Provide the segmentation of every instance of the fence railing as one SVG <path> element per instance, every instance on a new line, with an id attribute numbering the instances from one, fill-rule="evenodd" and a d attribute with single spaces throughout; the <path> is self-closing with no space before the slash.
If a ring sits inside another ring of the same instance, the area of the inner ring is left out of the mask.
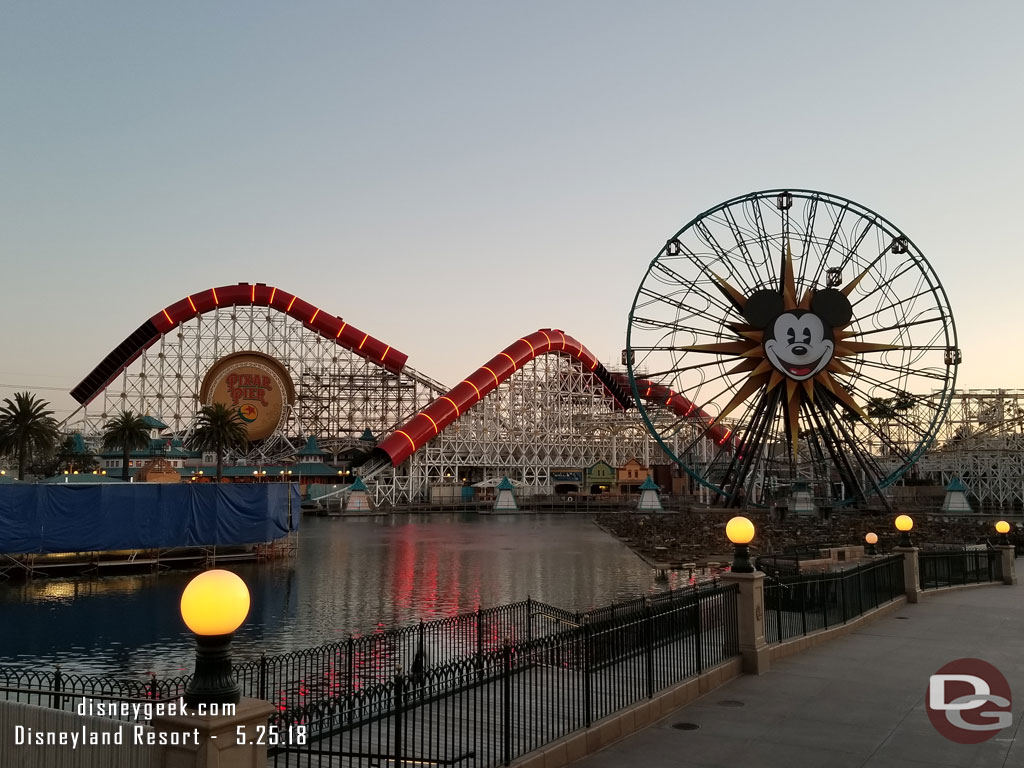
<path id="1" fill-rule="evenodd" d="M 182 695 L 190 677 L 159 678 L 155 675 L 143 680 L 67 673 L 58 666 L 42 670 L 30 670 L 19 667 L 0 667 L 0 698 L 54 709 L 75 710 L 86 698 L 91 708 L 85 714 L 98 714 L 115 719 L 128 720 L 136 719 L 130 706 L 126 708 L 113 706 L 123 704 L 151 704 L 156 701 L 166 701 Z M 100 707 L 104 709 L 100 714 L 94 710 Z"/>
<path id="2" fill-rule="evenodd" d="M 919 562 L 920 586 L 922 590 L 978 583 L 1003 581 L 1002 554 L 998 549 L 986 549 L 930 550 L 923 550 L 918 553 Z"/>
<path id="3" fill-rule="evenodd" d="M 694 586 L 611 604 L 585 612 L 572 612 L 532 599 L 459 614 L 455 616 L 348 638 L 344 641 L 282 654 L 235 662 L 232 668 L 245 696 L 269 701 L 282 711 L 355 692 L 393 679 L 396 667 L 414 676 L 466 657 L 483 658 L 510 643 L 516 644 L 557 634 L 589 622 L 637 614 L 649 605 L 673 604 L 700 590 Z M 0 698 L 69 710 L 83 699 L 136 702 L 172 699 L 182 695 L 191 676 L 137 679 L 67 673 L 58 666 L 45 669 L 0 666 Z"/>
<path id="4" fill-rule="evenodd" d="M 418 675 L 402 672 L 388 681 L 331 699 L 276 714 L 271 723 L 284 742 L 270 748 L 270 759 L 275 766 L 323 764 L 335 766 L 392 765 L 469 765 L 480 768 L 509 764 L 512 760 L 695 675 L 738 654 L 737 586 L 712 585 L 657 602 L 644 601 L 641 611 L 581 623 L 556 634 L 513 642 L 477 657 L 454 660 Z"/>
<path id="5" fill-rule="evenodd" d="M 870 563 L 837 572 L 816 574 L 805 574 L 766 578 L 764 589 L 766 642 L 775 643 L 844 623 L 905 593 L 903 562 L 902 554 L 876 560 Z"/>

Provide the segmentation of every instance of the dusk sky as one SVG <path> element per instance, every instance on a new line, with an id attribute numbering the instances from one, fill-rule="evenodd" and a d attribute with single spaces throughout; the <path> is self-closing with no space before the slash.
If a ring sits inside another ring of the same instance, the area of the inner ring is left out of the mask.
<path id="1" fill-rule="evenodd" d="M 7 2 L 0 5 L 0 185 L 2 290 L 0 306 L 0 397 L 28 388 L 51 400 L 60 418 L 71 411 L 70 388 L 147 317 L 185 296 L 224 283 L 265 282 L 294 293 L 404 351 L 415 369 L 451 385 L 514 340 L 540 327 L 559 327 L 580 339 L 606 363 L 618 363 L 634 292 L 665 240 L 698 213 L 737 194 L 778 187 L 817 189 L 853 199 L 891 220 L 919 245 L 948 290 L 964 356 L 957 387 L 1024 387 L 1021 328 L 1024 84 L 1024 7 L 1020 3 L 888 2 L 520 2 L 178 2 Z"/>

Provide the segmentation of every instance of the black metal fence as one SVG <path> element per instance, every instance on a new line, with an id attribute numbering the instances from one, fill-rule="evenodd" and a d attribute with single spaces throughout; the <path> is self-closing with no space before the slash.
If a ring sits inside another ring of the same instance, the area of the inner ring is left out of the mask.
<path id="1" fill-rule="evenodd" d="M 844 623 L 905 593 L 903 555 L 896 555 L 837 572 L 814 574 L 802 574 L 767 578 L 764 587 L 766 642 L 775 643 Z"/>
<path id="2" fill-rule="evenodd" d="M 616 616 L 581 617 L 581 624 L 547 636 L 510 642 L 476 656 L 451 661 L 418 674 L 404 672 L 385 682 L 303 707 L 280 712 L 271 721 L 274 742 L 269 749 L 274 766 L 458 765 L 483 768 L 501 765 L 695 675 L 738 654 L 736 586 L 711 585 L 616 609 Z"/>
<path id="3" fill-rule="evenodd" d="M 959 549 L 957 550 L 923 550 L 918 553 L 920 588 L 923 590 L 978 583 L 999 582 L 1003 581 L 1002 552 L 996 549 Z"/>
<path id="4" fill-rule="evenodd" d="M 123 709 L 113 706 L 121 704 L 151 704 L 155 701 L 166 701 L 182 695 L 190 677 L 157 678 L 155 675 L 143 680 L 105 676 L 83 675 L 64 672 L 59 666 L 43 670 L 29 670 L 18 667 L 0 667 L 0 698 L 57 709 L 74 710 L 86 699 L 90 708 L 86 713 L 126 720 L 137 719 L 130 706 Z M 105 711 L 97 712 L 95 707 L 103 707 Z"/>
<path id="5" fill-rule="evenodd" d="M 283 711 L 352 693 L 393 680 L 396 668 L 414 676 L 466 657 L 485 658 L 504 647 L 542 638 L 605 619 L 633 615 L 649 603 L 654 606 L 679 602 L 694 592 L 690 587 L 612 604 L 586 612 L 572 612 L 531 599 L 361 636 L 351 636 L 342 642 L 234 663 L 233 670 L 245 696 L 269 701 Z M 136 702 L 170 700 L 182 695 L 191 676 L 140 679 L 67 673 L 59 667 L 35 669 L 0 666 L 0 698 L 71 710 L 85 697 L 91 700 Z"/>

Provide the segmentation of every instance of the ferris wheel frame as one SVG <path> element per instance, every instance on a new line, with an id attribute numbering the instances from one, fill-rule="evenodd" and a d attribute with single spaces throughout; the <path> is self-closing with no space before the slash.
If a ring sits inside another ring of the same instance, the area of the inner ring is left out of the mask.
<path id="1" fill-rule="evenodd" d="M 670 238 L 649 264 L 633 300 L 628 319 L 625 358 L 631 391 L 645 425 L 667 456 L 700 485 L 733 502 L 737 488 L 727 490 L 698 471 L 678 454 L 645 405 L 641 383 L 649 384 L 640 368 L 647 359 L 638 353 L 651 350 L 637 344 L 638 307 L 652 273 L 674 249 L 677 257 L 684 236 L 720 213 L 734 230 L 735 242 L 729 247 L 716 246 L 718 257 L 726 260 L 752 242 L 741 237 L 739 228 L 729 214 L 732 209 L 746 205 L 758 211 L 762 201 L 774 200 L 779 217 L 779 228 L 771 231 L 763 228 L 763 219 L 757 219 L 758 237 L 763 249 L 806 238 L 807 249 L 802 259 L 800 281 L 805 291 L 812 292 L 809 286 L 834 285 L 833 275 L 823 255 L 812 277 L 808 281 L 806 271 L 812 239 L 816 241 L 814 217 L 820 204 L 842 212 L 831 235 L 834 239 L 844 216 L 851 214 L 866 223 L 861 240 L 848 249 L 844 243 L 834 252 L 842 255 L 844 265 L 860 255 L 857 250 L 873 227 L 891 241 L 865 271 L 881 261 L 888 251 L 909 257 L 925 282 L 938 316 L 931 319 L 943 323 L 936 337 L 943 335 L 945 371 L 939 390 L 928 395 L 935 405 L 925 412 L 917 443 L 894 470 L 872 481 L 872 489 L 878 493 L 901 478 L 930 446 L 949 410 L 961 357 L 954 320 L 945 288 L 917 245 L 898 227 L 883 216 L 861 204 L 839 195 L 798 188 L 775 188 L 741 195 L 722 202 L 693 217 Z M 810 209 L 809 217 L 802 221 L 793 221 L 790 214 L 795 200 Z M 865 497 L 861 494 L 832 500 L 835 505 L 851 504 Z M 783 264 L 772 278 L 784 282 L 785 254 L 779 254 Z M 825 250 L 827 256 L 835 244 L 831 240 Z M 724 328 L 727 319 L 723 317 L 718 328 Z M 746 288 L 765 288 L 763 284 Z"/>

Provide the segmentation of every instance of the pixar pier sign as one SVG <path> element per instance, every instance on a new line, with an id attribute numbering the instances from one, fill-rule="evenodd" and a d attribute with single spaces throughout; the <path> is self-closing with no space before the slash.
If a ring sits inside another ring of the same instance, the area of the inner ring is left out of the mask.
<path id="1" fill-rule="evenodd" d="M 204 377 L 199 395 L 202 406 L 219 403 L 236 410 L 246 427 L 249 440 L 254 441 L 269 437 L 278 429 L 285 415 L 286 409 L 295 399 L 294 386 L 287 370 L 283 364 L 271 356 L 255 351 L 232 353 L 217 360 Z"/>

